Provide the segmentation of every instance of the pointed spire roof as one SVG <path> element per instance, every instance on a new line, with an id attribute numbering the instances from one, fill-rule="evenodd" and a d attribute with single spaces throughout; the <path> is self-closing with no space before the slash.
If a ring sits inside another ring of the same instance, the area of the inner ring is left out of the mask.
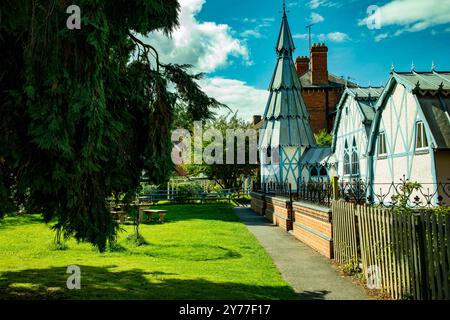
<path id="1" fill-rule="evenodd" d="M 283 14 L 282 21 L 278 38 L 276 49 L 276 51 L 278 55 L 282 55 L 284 53 L 292 57 L 292 53 L 295 49 L 295 47 L 290 29 L 286 13 L 285 2 L 283 2 Z"/>
<path id="2" fill-rule="evenodd" d="M 278 59 L 269 88 L 270 92 L 264 115 L 264 132 L 260 144 L 260 148 L 284 146 L 302 146 L 307 147 L 316 145 L 314 135 L 309 122 L 310 118 L 305 105 L 301 92 L 301 84 L 292 58 L 292 54 L 295 48 L 290 30 L 286 13 L 285 6 L 283 6 L 283 14 L 279 36 L 277 44 L 277 53 Z"/>

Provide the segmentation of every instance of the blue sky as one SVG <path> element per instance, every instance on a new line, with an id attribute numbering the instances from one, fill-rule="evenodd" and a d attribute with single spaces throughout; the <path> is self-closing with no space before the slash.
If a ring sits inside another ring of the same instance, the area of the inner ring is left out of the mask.
<path id="1" fill-rule="evenodd" d="M 409 71 L 413 61 L 416 71 L 429 71 L 433 60 L 438 70 L 450 70 L 450 0 L 398 0 L 368 1 L 346 0 L 342 1 L 326 0 L 287 0 L 288 17 L 296 46 L 295 55 L 308 55 L 308 43 L 306 25 L 314 21 L 312 42 L 325 42 L 329 48 L 329 71 L 335 75 L 348 77 L 364 86 L 385 84 L 388 80 L 390 67 L 393 62 L 397 71 Z M 161 34 L 153 34 L 147 39 L 161 51 L 162 58 L 172 62 L 193 64 L 195 71 L 203 71 L 208 74 L 201 84 L 207 93 L 228 104 L 244 118 L 249 119 L 251 115 L 263 113 L 267 96 L 267 89 L 276 61 L 274 48 L 280 24 L 282 0 L 179 0 L 182 6 L 180 27 L 169 40 Z M 366 20 L 369 16 L 369 26 L 374 21 L 379 22 L 376 29 L 369 29 Z M 367 11 L 370 5 L 378 5 L 379 11 Z"/>

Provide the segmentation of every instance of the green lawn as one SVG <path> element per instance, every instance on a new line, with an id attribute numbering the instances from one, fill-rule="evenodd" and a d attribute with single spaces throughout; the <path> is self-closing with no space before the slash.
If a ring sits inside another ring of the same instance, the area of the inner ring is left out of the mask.
<path id="1" fill-rule="evenodd" d="M 88 244 L 78 244 L 74 241 L 68 241 L 68 249 L 63 251 L 52 249 L 53 232 L 43 223 L 38 215 L 15 217 L 7 217 L 0 221 L 0 299 L 183 299 L 288 299 L 295 298 L 295 293 L 282 278 L 268 255 L 233 212 L 230 204 L 209 204 L 205 205 L 163 206 L 169 211 L 166 224 L 141 224 L 141 233 L 147 241 L 148 245 L 136 247 L 125 238 L 132 233 L 132 226 L 125 226 L 125 231 L 120 233 L 117 249 L 101 254 Z M 66 285 L 67 275 L 66 270 L 68 265 L 78 265 L 81 269 L 81 290 L 67 290 Z"/>

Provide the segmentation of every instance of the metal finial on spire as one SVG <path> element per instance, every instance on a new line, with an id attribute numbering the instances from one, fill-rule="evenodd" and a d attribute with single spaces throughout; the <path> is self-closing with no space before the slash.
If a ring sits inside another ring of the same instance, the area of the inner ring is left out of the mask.
<path id="1" fill-rule="evenodd" d="M 286 13 L 285 5 L 285 1 L 283 0 L 283 14 L 282 21 L 278 38 L 276 49 L 277 54 L 281 54 L 284 53 L 290 55 L 292 55 L 292 53 L 295 49 L 295 47 L 290 29 L 287 16 Z"/>
<path id="2" fill-rule="evenodd" d="M 393 62 L 391 64 L 391 72 L 395 72 L 395 66 Z"/>
<path id="3" fill-rule="evenodd" d="M 436 66 L 433 60 L 432 63 L 431 70 L 433 73 L 436 69 Z"/>
<path id="4" fill-rule="evenodd" d="M 415 69 L 415 66 L 413 61 L 412 62 L 411 67 L 411 71 L 412 73 Z"/>

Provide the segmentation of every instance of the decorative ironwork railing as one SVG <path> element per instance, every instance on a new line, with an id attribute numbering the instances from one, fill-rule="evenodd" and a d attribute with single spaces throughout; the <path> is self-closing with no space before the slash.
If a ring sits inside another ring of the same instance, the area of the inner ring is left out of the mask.
<path id="1" fill-rule="evenodd" d="M 294 199 L 299 200 L 310 202 L 321 205 L 329 207 L 331 206 L 332 194 L 332 186 L 331 182 L 326 179 L 309 180 L 307 181 L 303 179 L 297 181 L 297 186 L 296 191 L 294 194 Z"/>
<path id="2" fill-rule="evenodd" d="M 428 208 L 436 206 L 450 206 L 450 182 L 428 183 L 424 183 L 412 182 L 404 177 L 399 182 L 383 183 L 372 183 L 356 179 L 349 181 L 339 181 L 339 194 L 338 198 L 360 204 L 365 203 L 379 205 L 385 207 L 390 207 L 398 205 L 404 205 L 413 209 Z"/>
<path id="3" fill-rule="evenodd" d="M 275 196 L 280 196 L 287 197 L 291 198 L 292 194 L 292 188 L 291 184 L 287 183 L 277 183 L 273 182 L 263 183 L 254 182 L 253 185 L 252 191 Z"/>
<path id="4" fill-rule="evenodd" d="M 332 190 L 331 183 L 327 180 L 318 179 L 320 180 L 311 180 L 307 181 L 303 180 L 298 180 L 296 186 L 293 188 L 291 183 L 276 183 L 272 182 L 266 183 L 259 183 L 255 182 L 253 185 L 253 191 L 269 195 L 287 197 L 292 201 L 301 200 L 310 202 L 326 206 L 331 206 L 332 194 Z"/>
<path id="5" fill-rule="evenodd" d="M 361 204 L 365 203 L 387 207 L 402 205 L 415 209 L 426 208 L 437 206 L 450 206 L 450 182 L 442 182 L 433 184 L 429 183 L 423 183 L 411 182 L 407 179 L 403 178 L 398 183 L 394 182 L 388 183 L 371 183 L 359 179 L 335 181 L 337 185 L 333 188 L 333 182 L 325 179 L 309 180 L 298 180 L 294 187 L 288 183 L 262 183 L 254 182 L 252 190 L 266 194 L 287 197 L 293 200 L 299 200 L 306 201 L 325 206 L 330 206 L 333 199 L 342 199 L 346 201 Z"/>

